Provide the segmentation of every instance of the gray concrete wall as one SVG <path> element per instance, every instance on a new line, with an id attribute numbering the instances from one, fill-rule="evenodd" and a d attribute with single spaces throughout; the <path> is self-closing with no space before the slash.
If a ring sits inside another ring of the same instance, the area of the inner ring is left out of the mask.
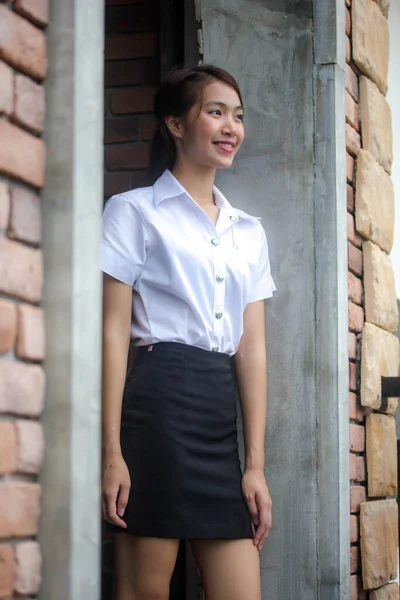
<path id="1" fill-rule="evenodd" d="M 43 491 L 40 539 L 44 562 L 44 577 L 40 595 L 43 600 L 95 600 L 100 597 L 100 390 L 101 312 L 100 242 L 103 174 L 102 160 L 103 116 L 103 69 L 104 1 L 51 0 L 48 36 L 49 74 L 47 81 L 47 139 L 48 159 L 46 184 L 43 196 L 43 215 L 45 278 L 44 301 L 47 331 L 47 359 L 45 365 L 47 384 L 46 406 L 43 418 L 46 442 L 45 463 L 41 479 Z"/>
<path id="2" fill-rule="evenodd" d="M 346 223 L 344 152 L 344 90 L 343 65 L 337 67 L 338 31 L 344 35 L 343 6 L 336 11 L 335 3 L 320 1 L 313 23 L 312 3 L 308 2 L 276 2 L 272 0 L 201 0 L 204 46 L 204 61 L 219 64 L 237 77 L 244 95 L 246 139 L 233 168 L 220 173 L 218 183 L 234 205 L 262 218 L 268 236 L 272 268 L 278 292 L 267 304 L 267 329 L 269 404 L 266 443 L 266 475 L 273 501 L 273 529 L 262 553 L 263 598 L 270 600 L 304 600 L 349 598 L 348 477 L 348 419 L 346 427 L 347 388 L 347 351 L 346 308 L 347 304 Z M 318 51 L 324 37 L 326 54 L 322 70 L 313 61 L 314 42 Z M 316 24 L 324 31 L 313 37 L 313 28 Z M 317 160 L 314 147 L 321 140 Z"/>

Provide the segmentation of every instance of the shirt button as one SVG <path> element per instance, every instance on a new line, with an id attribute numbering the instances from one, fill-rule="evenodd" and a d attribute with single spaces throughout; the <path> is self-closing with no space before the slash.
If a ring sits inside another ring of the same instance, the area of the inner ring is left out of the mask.
<path id="1" fill-rule="evenodd" d="M 231 215 L 230 218 L 231 221 L 236 223 L 237 221 L 238 223 L 238 217 L 234 215 Z"/>
<path id="2" fill-rule="evenodd" d="M 221 311 L 219 311 L 215 313 L 215 318 L 217 319 L 221 319 L 223 315 L 223 312 Z"/>
<path id="3" fill-rule="evenodd" d="M 220 242 L 219 241 L 217 238 L 214 238 L 211 240 L 211 244 L 214 246 L 218 246 Z"/>
<path id="4" fill-rule="evenodd" d="M 217 282 L 223 282 L 225 278 L 224 277 L 224 276 L 218 274 L 216 277 Z"/>
<path id="5" fill-rule="evenodd" d="M 218 352 L 219 351 L 219 347 L 218 345 L 214 345 L 212 348 L 213 353 L 214 352 Z"/>

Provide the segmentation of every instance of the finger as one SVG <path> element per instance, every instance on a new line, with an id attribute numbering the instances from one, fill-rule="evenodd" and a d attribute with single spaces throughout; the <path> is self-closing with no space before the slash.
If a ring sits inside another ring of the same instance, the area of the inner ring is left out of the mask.
<path id="1" fill-rule="evenodd" d="M 269 505 L 263 505 L 260 510 L 260 520 L 261 524 L 257 532 L 258 540 L 259 538 L 258 545 L 258 549 L 261 550 L 264 543 L 269 534 L 272 525 L 271 510 Z"/>
<path id="2" fill-rule="evenodd" d="M 121 517 L 123 516 L 128 502 L 130 486 L 128 485 L 121 485 L 118 496 L 117 505 L 117 514 Z"/>
<path id="3" fill-rule="evenodd" d="M 105 498 L 106 502 L 106 509 L 107 519 L 110 523 L 114 524 L 123 528 L 127 527 L 126 523 L 117 515 L 116 509 L 117 491 L 113 491 L 105 494 Z"/>
<path id="4" fill-rule="evenodd" d="M 251 497 L 247 497 L 246 500 L 249 512 L 252 520 L 253 528 L 254 535 L 256 536 L 256 534 L 259 523 L 257 504 L 256 503 L 255 498 Z M 253 543 L 255 544 L 255 536 L 253 539 Z"/>

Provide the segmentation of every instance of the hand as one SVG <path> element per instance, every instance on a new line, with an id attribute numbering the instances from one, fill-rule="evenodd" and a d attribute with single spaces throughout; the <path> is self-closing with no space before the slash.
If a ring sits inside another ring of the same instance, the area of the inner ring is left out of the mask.
<path id="1" fill-rule="evenodd" d="M 263 471 L 258 469 L 246 469 L 242 481 L 242 488 L 245 499 L 247 503 L 254 527 L 255 533 L 253 543 L 260 552 L 272 526 L 272 502 Z"/>
<path id="2" fill-rule="evenodd" d="M 112 454 L 114 455 L 104 457 L 103 462 L 102 491 L 102 513 L 105 520 L 113 524 L 123 528 L 128 527 L 122 518 L 129 498 L 130 482 L 129 472 L 126 464 L 121 454 Z"/>

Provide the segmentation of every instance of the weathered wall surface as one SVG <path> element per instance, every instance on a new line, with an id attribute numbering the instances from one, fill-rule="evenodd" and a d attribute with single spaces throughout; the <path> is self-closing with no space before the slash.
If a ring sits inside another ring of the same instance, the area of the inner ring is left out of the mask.
<path id="1" fill-rule="evenodd" d="M 234 165 L 229 171 L 220 173 L 218 183 L 231 202 L 251 214 L 261 217 L 268 236 L 273 273 L 278 291 L 267 307 L 267 330 L 269 373 L 269 412 L 266 442 L 266 475 L 272 496 L 274 525 L 262 556 L 262 578 L 265 597 L 274 600 L 289 598 L 315 599 L 316 586 L 317 543 L 316 518 L 316 432 L 314 320 L 315 287 L 313 189 L 313 92 L 312 25 L 308 3 L 297 3 L 297 14 L 276 13 L 276 3 L 241 0 L 227 4 L 221 0 L 202 0 L 201 11 L 204 42 L 204 61 L 216 63 L 230 71 L 237 77 L 244 95 L 245 109 L 246 140 Z"/>

